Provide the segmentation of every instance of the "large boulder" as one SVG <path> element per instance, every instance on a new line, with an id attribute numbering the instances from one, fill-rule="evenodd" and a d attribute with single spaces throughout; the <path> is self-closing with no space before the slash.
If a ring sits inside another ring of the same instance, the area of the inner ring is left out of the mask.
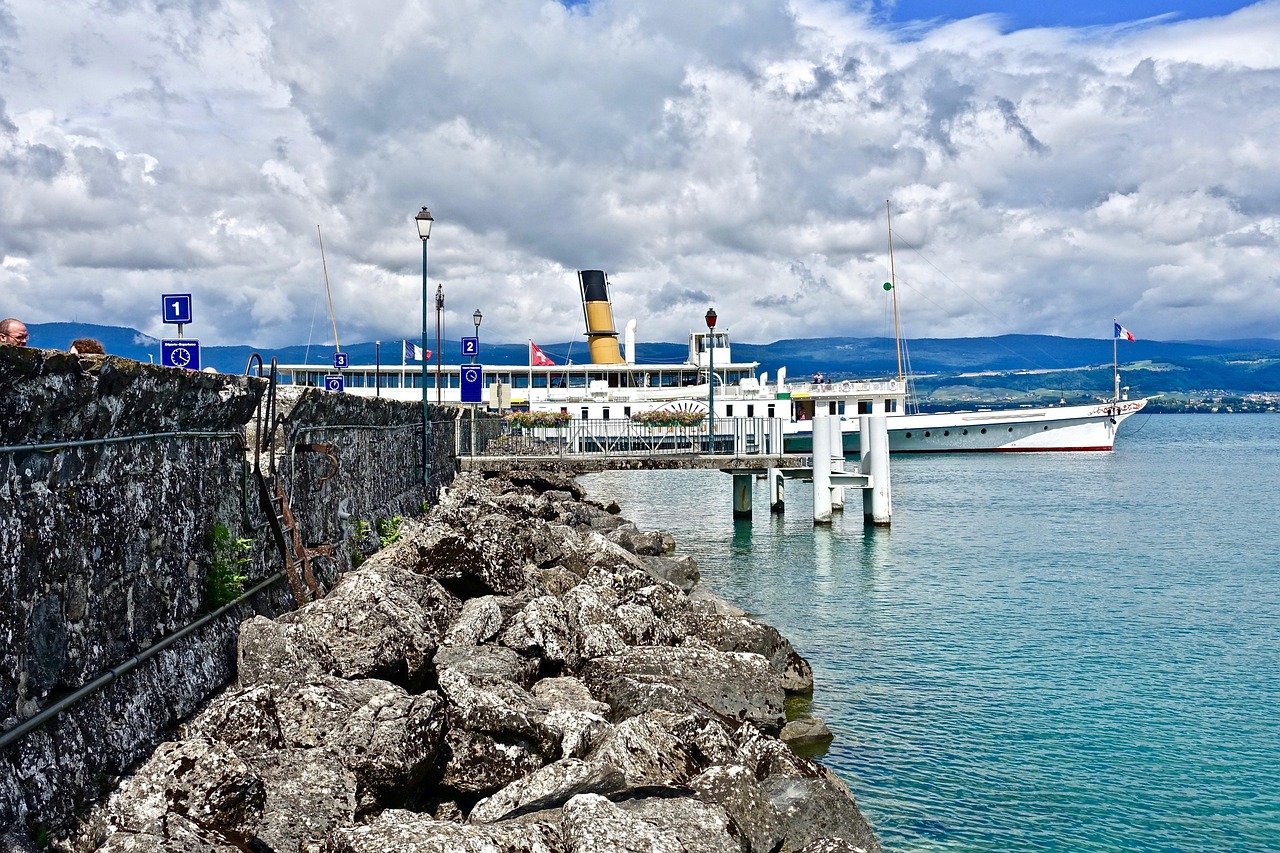
<path id="1" fill-rule="evenodd" d="M 596 794 L 581 794 L 569 800 L 562 811 L 561 829 L 566 848 L 574 853 L 692 853 L 690 849 L 666 831 L 643 819 L 632 816 L 604 797 Z"/>
<path id="2" fill-rule="evenodd" d="M 406 811 L 388 810 L 367 824 L 338 830 L 331 835 L 320 849 L 320 853 L 565 853 L 556 827 L 532 822 L 494 825 L 471 825 L 435 820 L 429 816 Z"/>
<path id="3" fill-rule="evenodd" d="M 433 654 L 461 609 L 461 602 L 436 581 L 376 556 L 356 570 L 344 576 L 327 596 L 279 618 L 280 622 L 305 625 L 328 647 L 339 674 L 345 678 L 381 678 L 416 690 L 427 681 Z"/>
<path id="4" fill-rule="evenodd" d="M 765 731 L 778 732 L 785 722 L 784 696 L 779 677 L 764 658 L 757 654 L 682 647 L 632 647 L 618 654 L 593 659 L 585 663 L 580 675 L 597 699 L 618 707 L 611 697 L 619 689 L 637 684 L 655 686 L 658 700 L 674 691 L 711 708 L 717 713 L 734 720 L 751 722 Z"/>
<path id="5" fill-rule="evenodd" d="M 719 805 L 737 828 L 737 835 L 742 845 L 742 853 L 772 853 L 777 850 L 784 836 L 780 817 L 764 788 L 749 769 L 739 764 L 724 764 L 710 767 L 688 783 L 700 801 Z"/>

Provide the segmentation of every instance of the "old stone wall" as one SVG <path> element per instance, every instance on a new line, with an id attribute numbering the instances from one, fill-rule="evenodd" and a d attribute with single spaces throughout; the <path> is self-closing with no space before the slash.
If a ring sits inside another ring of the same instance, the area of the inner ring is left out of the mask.
<path id="1" fill-rule="evenodd" d="M 233 537 L 251 540 L 248 587 L 281 571 L 281 559 L 268 534 L 253 478 L 252 427 L 267 381 L 243 376 L 186 372 L 109 356 L 77 356 L 43 349 L 0 347 L 0 736 L 211 611 L 205 584 L 213 556 L 210 535 L 215 525 L 225 526 Z M 238 624 L 256 611 L 270 616 L 295 606 L 285 584 L 279 583 L 119 677 L 51 721 L 0 749 L 0 834 L 12 829 L 60 825 L 112 778 L 149 753 L 172 727 L 233 678 Z M 281 394 L 273 453 L 302 537 L 309 544 L 332 544 L 336 558 L 320 566 L 327 580 L 349 567 L 360 544 L 351 540 L 358 523 L 418 514 L 426 498 L 421 471 L 420 406 L 330 394 L 313 389 L 301 394 Z M 431 492 L 452 480 L 454 468 L 452 423 L 432 431 Z M 448 421 L 452 414 L 432 408 L 432 420 Z"/>

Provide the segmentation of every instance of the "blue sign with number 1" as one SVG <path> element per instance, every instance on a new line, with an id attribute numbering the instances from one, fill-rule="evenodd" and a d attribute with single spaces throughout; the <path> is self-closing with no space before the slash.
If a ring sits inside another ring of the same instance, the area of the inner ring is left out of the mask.
<path id="1" fill-rule="evenodd" d="M 192 320 L 192 294 L 163 294 L 162 299 L 162 321 L 167 324 L 190 324 Z"/>

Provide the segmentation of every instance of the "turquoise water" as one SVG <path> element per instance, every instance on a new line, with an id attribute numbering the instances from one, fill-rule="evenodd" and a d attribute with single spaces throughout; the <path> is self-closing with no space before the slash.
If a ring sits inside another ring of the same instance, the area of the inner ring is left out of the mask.
<path id="1" fill-rule="evenodd" d="M 863 528 L 858 494 L 830 529 L 813 528 L 807 483 L 788 482 L 786 517 L 770 516 L 763 482 L 756 483 L 754 520 L 732 521 L 730 478 L 718 472 L 637 472 L 583 477 L 590 494 L 615 496 L 638 525 L 673 531 L 681 552 L 696 556 L 708 587 L 780 628 L 815 667 L 814 709 L 837 735 L 825 762 L 843 775 L 889 851 L 1279 851 L 1280 833 L 1280 415 L 1140 415 L 1125 423 L 1114 454 L 1078 454 L 894 457 L 894 522 L 890 531 Z"/>

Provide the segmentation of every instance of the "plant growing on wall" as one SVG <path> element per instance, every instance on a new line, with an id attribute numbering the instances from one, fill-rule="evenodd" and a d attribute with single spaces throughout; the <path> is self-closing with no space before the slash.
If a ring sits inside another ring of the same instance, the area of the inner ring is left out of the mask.
<path id="1" fill-rule="evenodd" d="M 378 519 L 375 524 L 377 530 L 380 546 L 384 548 L 399 540 L 401 535 L 400 530 L 403 519 L 401 516 L 395 516 L 389 519 Z"/>
<path id="2" fill-rule="evenodd" d="M 352 566 L 359 567 L 370 554 L 379 549 L 387 547 L 400 539 L 400 529 L 403 519 L 400 515 L 387 519 L 377 519 L 372 523 L 357 519 L 355 526 L 355 533 L 351 540 Z"/>
<path id="3" fill-rule="evenodd" d="M 249 554 L 254 539 L 234 537 L 228 528 L 220 523 L 215 523 L 209 532 L 208 539 L 211 555 L 210 565 L 205 581 L 207 602 L 210 609 L 217 609 L 243 595 L 244 585 L 248 578 Z"/>

